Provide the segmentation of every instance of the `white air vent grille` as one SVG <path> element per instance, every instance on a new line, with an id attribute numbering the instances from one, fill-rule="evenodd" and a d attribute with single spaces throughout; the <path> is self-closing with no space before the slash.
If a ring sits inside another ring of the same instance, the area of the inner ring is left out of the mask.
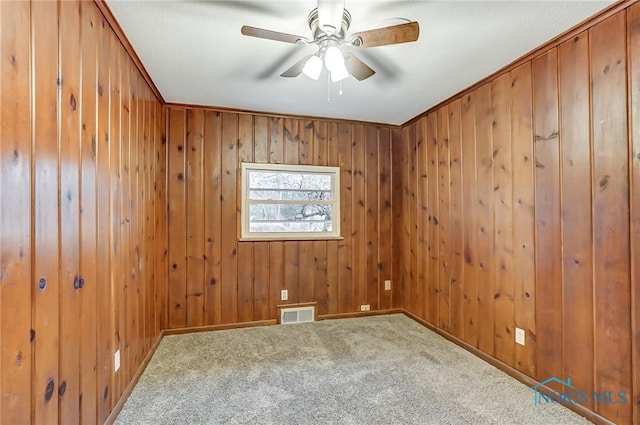
<path id="1" fill-rule="evenodd" d="M 303 307 L 293 308 L 281 309 L 281 324 L 301 323 L 306 322 L 310 322 L 314 321 L 315 314 L 315 307 L 310 306 L 308 307 Z"/>

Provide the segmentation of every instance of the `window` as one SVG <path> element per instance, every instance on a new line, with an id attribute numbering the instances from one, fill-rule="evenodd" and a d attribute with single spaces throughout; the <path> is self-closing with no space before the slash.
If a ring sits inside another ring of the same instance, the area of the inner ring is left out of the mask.
<path id="1" fill-rule="evenodd" d="M 297 240 L 320 239 L 340 239 L 339 182 L 339 167 L 294 165 L 242 163 L 242 183 L 241 240 L 271 240 L 278 239 Z"/>

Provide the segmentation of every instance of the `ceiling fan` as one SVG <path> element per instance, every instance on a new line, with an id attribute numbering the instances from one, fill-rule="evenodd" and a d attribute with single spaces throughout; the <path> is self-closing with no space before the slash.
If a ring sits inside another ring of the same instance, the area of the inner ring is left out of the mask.
<path id="1" fill-rule="evenodd" d="M 307 55 L 281 74 L 282 77 L 296 77 L 303 74 L 315 80 L 319 78 L 324 65 L 329 72 L 332 83 L 346 79 L 350 75 L 361 81 L 373 76 L 376 72 L 351 52 L 345 52 L 341 51 L 341 46 L 351 46 L 359 48 L 365 48 L 416 41 L 419 36 L 419 22 L 411 21 L 396 25 L 355 33 L 347 37 L 347 32 L 351 23 L 351 15 L 344 7 L 344 0 L 318 0 L 318 6 L 311 11 L 308 17 L 308 23 L 313 37 L 309 38 L 245 25 L 240 29 L 243 35 L 301 45 L 318 45 L 318 50 L 315 54 Z"/>

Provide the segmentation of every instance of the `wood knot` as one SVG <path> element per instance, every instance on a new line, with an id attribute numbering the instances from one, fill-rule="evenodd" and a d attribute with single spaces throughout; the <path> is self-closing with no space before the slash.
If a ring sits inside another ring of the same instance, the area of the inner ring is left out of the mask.
<path id="1" fill-rule="evenodd" d="M 58 390 L 59 395 L 62 396 L 65 394 L 67 385 L 66 382 L 67 381 L 63 381 L 60 386 Z"/>
<path id="2" fill-rule="evenodd" d="M 45 389 L 45 401 L 48 402 L 51 400 L 55 388 L 55 384 L 53 379 L 49 378 Z"/>
<path id="3" fill-rule="evenodd" d="M 77 104 L 75 96 L 72 93 L 70 96 L 70 109 L 71 111 L 75 111 L 77 107 Z"/>
<path id="4" fill-rule="evenodd" d="M 607 189 L 609 182 L 610 175 L 605 175 L 600 179 L 599 184 L 600 190 L 603 191 Z"/>
<path id="5" fill-rule="evenodd" d="M 40 290 L 44 290 L 46 287 L 46 279 L 44 277 L 40 277 L 38 285 Z"/>

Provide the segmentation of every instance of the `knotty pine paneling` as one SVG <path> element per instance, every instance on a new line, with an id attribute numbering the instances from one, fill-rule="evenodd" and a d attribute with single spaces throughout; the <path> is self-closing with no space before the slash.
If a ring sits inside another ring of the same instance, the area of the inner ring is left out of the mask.
<path id="1" fill-rule="evenodd" d="M 166 261 L 165 256 L 166 225 L 164 115 L 161 106 L 94 2 L 63 1 L 59 2 L 0 2 L 1 99 L 0 124 L 1 179 L 0 254 L 0 424 L 80 423 L 87 424 L 104 423 L 164 326 Z M 121 368 L 114 373 L 114 350 L 121 351 Z"/>
<path id="2" fill-rule="evenodd" d="M 616 423 L 629 424 L 640 422 L 640 320 L 637 312 L 639 295 L 640 209 L 640 125 L 639 64 L 640 4 L 636 3 L 506 73 L 404 126 L 398 146 L 393 146 L 394 162 L 403 168 L 394 172 L 394 209 L 394 256 L 394 282 L 402 282 L 404 308 L 435 326 L 540 382 L 552 376 L 571 379 L 575 388 L 589 392 L 611 392 L 614 402 L 622 390 L 627 403 L 597 403 L 592 398 L 583 406 Z M 514 344 L 515 326 L 526 330 L 526 346 Z M 416 304 L 418 297 L 426 297 L 424 304 Z"/>
<path id="3" fill-rule="evenodd" d="M 630 102 L 631 108 L 630 118 L 629 151 L 631 168 L 630 172 L 631 218 L 630 240 L 635 242 L 631 244 L 631 267 L 632 271 L 631 280 L 631 326 L 632 332 L 631 339 L 633 372 L 632 381 L 634 400 L 638 400 L 640 396 L 640 247 L 637 242 L 640 238 L 640 4 L 627 9 L 627 23 L 628 37 L 627 41 L 629 54 L 628 58 Z M 640 409 L 636 406 L 633 410 L 633 416 L 632 423 L 640 423 Z"/>
<path id="4" fill-rule="evenodd" d="M 384 281 L 391 278 L 392 256 L 391 230 L 392 210 L 391 178 L 393 170 L 391 158 L 392 130 L 382 127 L 306 119 L 270 117 L 256 115 L 172 107 L 168 113 L 169 154 L 168 198 L 169 220 L 169 286 L 168 290 L 169 328 L 175 328 L 276 319 L 276 305 L 284 303 L 317 302 L 319 315 L 358 312 L 361 304 L 370 304 L 372 310 L 387 309 L 397 305 L 390 291 L 384 291 Z M 344 239 L 336 241 L 303 241 L 239 242 L 240 166 L 243 161 L 339 166 L 341 170 L 341 229 Z M 289 301 L 280 301 L 280 289 L 288 289 Z"/>

